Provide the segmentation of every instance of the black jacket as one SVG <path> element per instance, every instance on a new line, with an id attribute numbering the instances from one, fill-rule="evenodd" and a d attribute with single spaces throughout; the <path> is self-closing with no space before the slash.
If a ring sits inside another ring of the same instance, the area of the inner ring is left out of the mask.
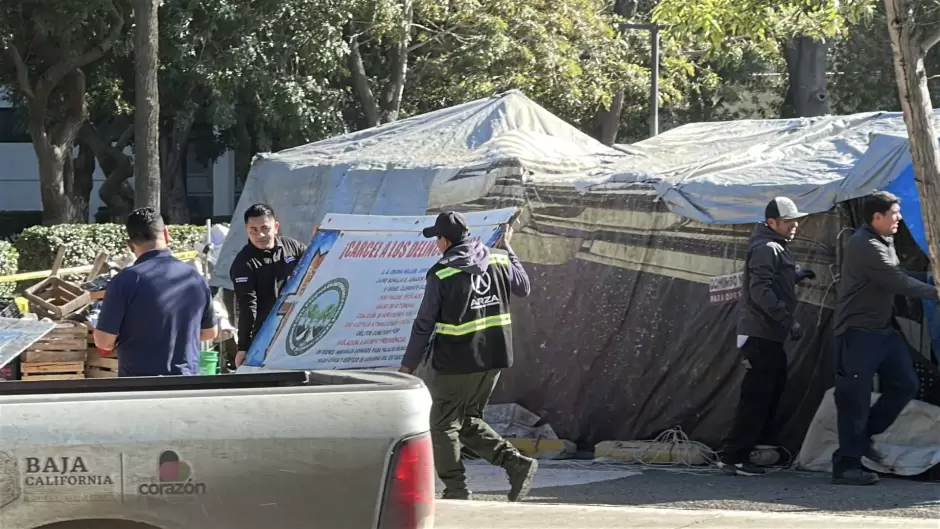
<path id="1" fill-rule="evenodd" d="M 938 293 L 936 288 L 913 277 L 911 273 L 900 268 L 892 237 L 882 237 L 869 226 L 865 224 L 855 232 L 846 245 L 842 263 L 840 280 L 837 289 L 837 300 L 834 318 L 834 335 L 842 335 L 849 329 L 884 331 L 891 330 L 895 295 L 901 295 L 916 299 L 938 299 Z"/>
<path id="2" fill-rule="evenodd" d="M 269 314 L 278 298 L 282 287 L 290 277 L 306 249 L 306 245 L 287 237 L 277 237 L 274 248 L 270 250 L 261 250 L 249 243 L 236 256 L 230 269 L 230 276 L 233 283 L 238 313 L 238 350 L 248 350 L 254 337 Z"/>
<path id="3" fill-rule="evenodd" d="M 529 279 L 519 260 L 508 246 L 506 250 L 491 249 L 477 241 L 465 241 L 450 248 L 428 272 L 425 293 L 402 362 L 403 367 L 415 369 L 421 361 L 433 332 L 431 366 L 436 372 L 444 374 L 458 374 L 479 372 L 508 367 L 513 364 L 510 306 L 510 295 L 524 297 L 530 294 Z"/>
<path id="4" fill-rule="evenodd" d="M 797 303 L 796 291 L 797 271 L 794 259 L 788 247 L 789 239 L 777 233 L 766 224 L 762 223 L 756 226 L 751 235 L 743 275 L 741 298 L 738 303 L 737 334 L 760 338 L 784 344 L 794 321 L 794 313 Z"/>

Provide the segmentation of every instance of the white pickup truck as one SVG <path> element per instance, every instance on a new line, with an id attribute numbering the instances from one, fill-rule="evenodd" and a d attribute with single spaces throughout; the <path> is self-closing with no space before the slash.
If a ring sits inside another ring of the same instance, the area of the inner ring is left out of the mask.
<path id="1" fill-rule="evenodd" d="M 419 379 L 391 372 L 276 372 L 225 376 L 102 379 L 69 381 L 0 383 L 0 529 L 425 529 L 433 526 L 434 483 L 432 450 L 427 429 L 431 398 Z"/>

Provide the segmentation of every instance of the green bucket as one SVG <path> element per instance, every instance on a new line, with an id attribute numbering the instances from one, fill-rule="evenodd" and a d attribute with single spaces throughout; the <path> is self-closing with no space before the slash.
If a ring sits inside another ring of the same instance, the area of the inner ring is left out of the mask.
<path id="1" fill-rule="evenodd" d="M 219 372 L 219 353 L 216 351 L 201 351 L 200 353 L 199 366 L 201 375 L 217 375 Z"/>

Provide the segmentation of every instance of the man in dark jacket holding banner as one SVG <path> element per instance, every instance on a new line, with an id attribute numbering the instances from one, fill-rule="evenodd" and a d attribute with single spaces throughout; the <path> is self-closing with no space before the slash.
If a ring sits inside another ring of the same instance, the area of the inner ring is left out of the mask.
<path id="1" fill-rule="evenodd" d="M 536 460 L 524 456 L 483 420 L 483 412 L 496 385 L 501 370 L 513 366 L 510 295 L 524 297 L 530 294 L 529 278 L 509 244 L 512 234 L 511 225 L 505 226 L 500 249 L 491 249 L 477 240 L 471 240 L 466 218 L 458 212 L 445 212 L 438 216 L 434 225 L 423 230 L 424 237 L 435 238 L 443 256 L 428 272 L 426 288 L 399 371 L 411 374 L 420 364 L 431 339 L 430 373 L 426 381 L 433 400 L 430 421 L 436 471 L 445 486 L 444 499 L 470 499 L 464 467 L 461 461 L 461 443 L 485 460 L 506 470 L 510 483 L 509 501 L 518 501 L 526 495 L 538 466 Z"/>

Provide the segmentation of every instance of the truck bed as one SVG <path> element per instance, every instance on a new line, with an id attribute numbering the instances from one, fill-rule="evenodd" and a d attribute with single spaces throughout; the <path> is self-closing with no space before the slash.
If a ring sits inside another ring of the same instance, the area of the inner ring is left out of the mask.
<path id="1" fill-rule="evenodd" d="M 135 377 L 113 378 L 98 378 L 77 380 L 27 381 L 10 381 L 0 383 L 0 396 L 9 395 L 32 395 L 74 393 L 114 393 L 118 392 L 200 390 L 249 389 L 309 386 L 328 386 L 370 383 L 388 386 L 389 382 L 383 383 L 381 378 L 335 372 L 278 371 L 269 373 L 231 374 L 211 376 Z"/>
<path id="2" fill-rule="evenodd" d="M 102 379 L 0 383 L 0 526 L 4 529 L 39 529 L 57 521 L 117 519 L 143 523 L 145 529 L 333 529 L 378 527 L 391 464 L 402 441 L 427 434 L 430 397 L 420 379 L 392 372 L 331 372 L 281 372 L 210 376 Z M 96 521 L 70 529 L 95 529 Z"/>

